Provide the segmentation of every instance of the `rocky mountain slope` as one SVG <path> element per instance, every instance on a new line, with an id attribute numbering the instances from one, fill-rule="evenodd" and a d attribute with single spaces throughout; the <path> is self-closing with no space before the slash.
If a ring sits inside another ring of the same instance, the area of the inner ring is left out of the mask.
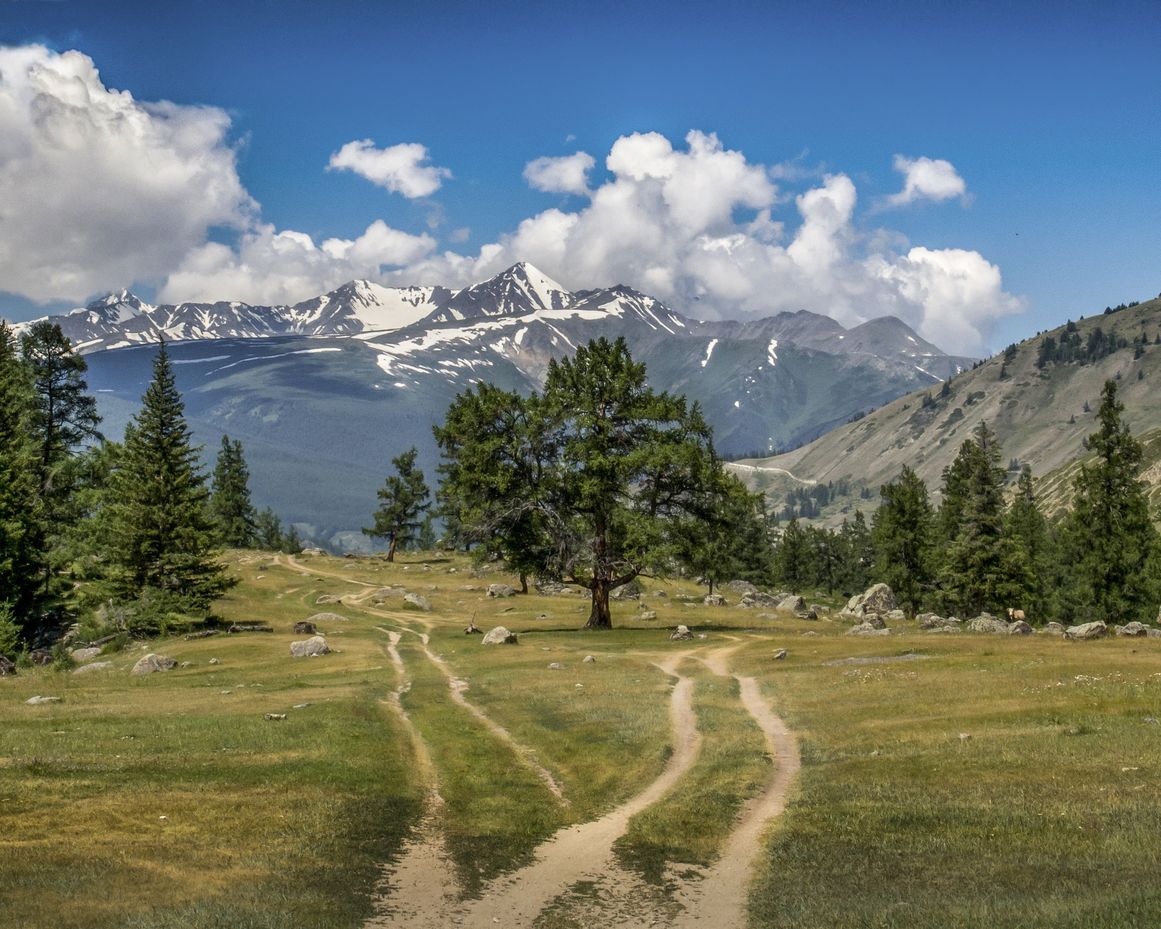
<path id="1" fill-rule="evenodd" d="M 141 396 L 156 341 L 163 336 L 170 345 L 196 434 L 211 448 L 224 431 L 244 442 L 254 475 L 256 498 L 324 535 L 354 530 L 367 521 L 390 458 L 414 443 L 431 478 L 437 458 L 430 431 L 455 395 L 481 379 L 524 392 L 540 386 L 549 361 L 596 337 L 624 337 L 656 388 L 684 393 L 702 405 L 723 455 L 792 447 L 915 388 L 932 386 L 971 364 L 971 359 L 949 356 L 894 318 L 876 319 L 848 330 L 826 316 L 800 311 L 747 322 L 691 320 L 647 295 L 623 286 L 571 292 L 523 262 L 485 282 L 458 290 L 439 287 L 388 288 L 357 281 L 293 306 L 259 307 L 230 302 L 149 306 L 128 292 L 114 294 L 56 319 L 87 358 L 109 435 L 117 436 Z"/>
<path id="2" fill-rule="evenodd" d="M 824 508 L 823 519 L 832 523 L 859 507 L 868 513 L 877 505 L 879 485 L 895 478 L 905 463 L 925 480 L 937 501 L 942 472 L 979 422 L 987 422 L 1001 441 L 1003 462 L 1015 469 L 1027 461 L 1032 467 L 1047 510 L 1058 511 L 1068 504 L 1072 475 L 1086 454 L 1084 439 L 1095 430 L 1095 413 L 1104 380 L 1117 379 L 1127 421 L 1135 434 L 1147 441 L 1147 461 L 1143 474 L 1161 497 L 1161 432 L 1161 365 L 1161 302 L 1161 298 L 1079 320 L 1024 341 L 949 381 L 946 388 L 928 388 L 910 393 L 787 454 L 742 461 L 732 466 L 752 487 L 764 489 L 779 504 L 790 491 L 810 491 L 818 482 L 835 484 L 847 490 Z"/>

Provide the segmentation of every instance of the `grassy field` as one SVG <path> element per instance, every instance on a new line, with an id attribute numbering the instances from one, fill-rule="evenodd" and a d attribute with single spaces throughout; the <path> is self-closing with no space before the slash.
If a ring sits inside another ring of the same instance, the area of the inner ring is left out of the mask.
<path id="1" fill-rule="evenodd" d="M 466 561 L 407 556 L 393 567 L 376 560 L 302 559 L 325 578 L 249 553 L 230 559 L 243 582 L 219 608 L 226 620 L 269 620 L 276 633 L 150 642 L 148 649 L 190 664 L 165 674 L 129 677 L 142 645 L 108 656 L 115 670 L 82 675 L 30 668 L 0 684 L 0 924 L 24 929 L 358 927 L 372 916 L 381 875 L 418 836 L 430 790 L 441 796 L 436 824 L 448 848 L 461 897 L 479 895 L 493 878 L 531 861 L 535 847 L 562 826 L 591 821 L 631 797 L 662 772 L 671 753 L 667 702 L 674 680 L 655 665 L 680 650 L 731 649 L 729 671 L 754 677 L 800 739 L 803 764 L 788 809 L 767 834 L 748 905 L 752 927 L 1141 926 L 1161 923 L 1161 847 L 1161 639 L 1069 643 L 1058 639 L 928 635 L 901 623 L 888 638 L 846 638 L 846 624 L 681 602 L 694 585 L 650 583 L 646 601 L 659 618 L 642 622 L 635 603 L 616 604 L 612 633 L 580 632 L 588 607 L 576 596 L 487 599 L 483 589 L 503 575 L 474 578 Z M 738 703 L 736 680 L 713 673 L 693 655 L 680 664 L 691 679 L 702 750 L 673 791 L 632 819 L 614 849 L 624 869 L 665 894 L 670 866 L 712 864 L 743 805 L 760 790 L 771 770 L 760 732 Z M 321 625 L 336 653 L 307 661 L 289 657 L 292 623 L 324 609 L 348 618 Z M 372 608 L 367 592 L 388 584 L 404 585 L 432 601 L 432 613 L 405 612 L 397 596 Z M 520 646 L 484 648 L 461 631 L 471 616 L 482 629 L 501 623 L 521 633 Z M 465 682 L 469 704 L 510 735 L 502 740 L 450 694 L 447 673 Z M 690 643 L 669 642 L 666 632 L 680 621 L 706 635 Z M 388 653 L 390 631 L 398 634 L 402 676 Z M 59 704 L 27 706 L 32 695 L 61 696 Z M 347 595 L 344 604 L 315 605 L 322 594 Z M 537 770 L 545 769 L 564 792 L 555 797 Z M 427 747 L 431 766 L 417 755 L 416 732 Z"/>

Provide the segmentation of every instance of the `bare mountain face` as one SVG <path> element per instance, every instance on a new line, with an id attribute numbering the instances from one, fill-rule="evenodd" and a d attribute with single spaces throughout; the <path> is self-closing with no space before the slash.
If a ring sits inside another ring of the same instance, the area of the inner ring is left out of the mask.
<path id="1" fill-rule="evenodd" d="M 1045 510 L 1055 514 L 1068 506 L 1078 464 L 1086 455 L 1085 438 L 1096 430 L 1095 417 L 1105 380 L 1116 379 L 1128 426 L 1145 442 L 1146 454 L 1141 476 L 1151 487 L 1155 501 L 1161 498 L 1161 304 L 1161 298 L 1077 321 L 1025 341 L 951 380 L 946 387 L 925 388 L 894 400 L 863 418 L 837 428 L 805 446 L 782 455 L 738 462 L 730 467 L 755 489 L 763 489 L 779 504 L 790 491 L 808 491 L 819 482 L 850 487 L 823 511 L 824 522 L 833 524 L 859 507 L 869 515 L 878 504 L 880 485 L 896 478 L 906 464 L 925 480 L 937 503 L 943 472 L 980 422 L 986 422 L 1002 444 L 1002 461 L 1014 482 L 1023 463 L 1031 464 Z"/>
<path id="2" fill-rule="evenodd" d="M 803 311 L 751 321 L 696 321 L 678 314 L 654 298 L 623 286 L 572 292 L 524 262 L 482 283 L 458 290 L 439 287 L 389 288 L 361 280 L 293 306 L 262 307 L 228 302 L 149 306 L 126 291 L 54 319 L 87 359 L 109 436 L 117 436 L 147 383 L 153 343 L 168 340 L 191 421 L 201 442 L 215 448 L 223 431 L 243 441 L 254 477 L 255 496 L 325 539 L 366 523 L 390 458 L 415 443 L 431 480 L 437 457 L 430 431 L 456 394 L 483 380 L 523 392 L 539 388 L 549 362 L 595 337 L 624 337 L 655 388 L 683 393 L 700 403 L 715 432 L 716 447 L 726 456 L 795 446 L 918 387 L 928 387 L 970 366 L 971 359 L 946 355 L 894 318 L 877 319 L 848 330 L 826 316 Z"/>

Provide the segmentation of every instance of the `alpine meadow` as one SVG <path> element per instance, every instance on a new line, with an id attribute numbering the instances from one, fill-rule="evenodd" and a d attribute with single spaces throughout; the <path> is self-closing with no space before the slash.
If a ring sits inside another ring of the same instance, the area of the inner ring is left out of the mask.
<path id="1" fill-rule="evenodd" d="M 1072 5 L 641 3 L 547 4 L 179 3 L 4 3 L 0 49 L 0 924 L 18 929 L 868 929 L 1137 929 L 1161 922 L 1161 315 L 1156 57 L 1161 8 L 1144 0 Z"/>

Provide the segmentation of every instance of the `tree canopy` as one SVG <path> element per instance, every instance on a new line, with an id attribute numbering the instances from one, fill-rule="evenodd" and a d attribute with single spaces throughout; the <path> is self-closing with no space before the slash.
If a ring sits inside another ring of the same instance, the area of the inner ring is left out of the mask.
<path id="1" fill-rule="evenodd" d="M 388 539 L 387 561 L 393 561 L 397 548 L 405 548 L 418 537 L 423 524 L 423 516 L 430 506 L 430 492 L 421 469 L 416 467 L 417 449 L 412 447 L 391 461 L 395 473 L 387 477 L 383 488 L 378 491 L 380 506 L 374 514 L 374 526 L 362 530 L 367 536 Z"/>

